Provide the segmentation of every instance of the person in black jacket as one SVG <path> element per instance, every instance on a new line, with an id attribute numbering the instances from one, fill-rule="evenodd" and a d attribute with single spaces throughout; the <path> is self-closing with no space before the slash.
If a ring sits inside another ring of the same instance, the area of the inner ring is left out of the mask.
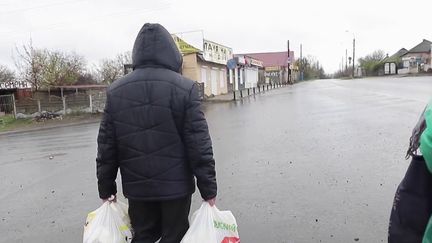
<path id="1" fill-rule="evenodd" d="M 99 195 L 105 202 L 109 198 L 114 199 L 117 192 L 115 181 L 118 169 L 120 169 L 124 196 L 129 200 L 129 213 L 134 234 L 133 242 L 154 242 L 161 238 L 161 243 L 179 243 L 189 227 L 188 216 L 190 210 L 191 196 L 195 190 L 195 176 L 202 198 L 213 206 L 217 193 L 216 174 L 211 141 L 206 120 L 201 107 L 201 102 L 196 83 L 184 77 L 179 73 L 182 66 L 182 57 L 169 32 L 161 24 L 147 24 L 141 29 L 135 41 L 132 54 L 134 71 L 114 82 L 108 87 L 106 105 L 98 134 L 97 174 Z"/>

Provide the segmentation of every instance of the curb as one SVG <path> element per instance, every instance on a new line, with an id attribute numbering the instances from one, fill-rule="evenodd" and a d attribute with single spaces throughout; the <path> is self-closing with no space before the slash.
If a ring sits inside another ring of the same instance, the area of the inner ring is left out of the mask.
<path id="1" fill-rule="evenodd" d="M 101 122 L 100 121 L 99 119 L 94 119 L 96 120 L 90 120 L 79 122 L 68 123 L 62 124 L 51 125 L 44 127 L 38 127 L 26 129 L 10 131 L 0 132 L 0 136 L 3 135 L 9 135 L 25 133 L 31 132 L 35 132 L 40 131 L 53 129 L 81 125 L 97 123 Z"/>
<path id="2" fill-rule="evenodd" d="M 225 103 L 234 102 L 235 100 L 233 99 L 229 100 L 215 99 L 211 99 L 209 100 L 203 100 L 203 103 Z"/>
<path id="3" fill-rule="evenodd" d="M 242 97 L 240 97 L 240 94 L 236 99 L 235 101 L 232 97 L 232 99 L 219 99 L 215 98 L 205 99 L 204 98 L 203 103 L 226 103 L 240 101 L 244 99 L 249 97 L 253 97 L 255 95 L 264 95 L 268 92 L 269 92 L 282 89 L 290 86 L 283 86 L 281 87 L 274 88 L 267 90 L 266 90 L 263 92 L 258 92 L 254 94 L 252 93 L 249 95 L 245 95 Z M 232 96 L 232 93 L 231 94 Z"/>

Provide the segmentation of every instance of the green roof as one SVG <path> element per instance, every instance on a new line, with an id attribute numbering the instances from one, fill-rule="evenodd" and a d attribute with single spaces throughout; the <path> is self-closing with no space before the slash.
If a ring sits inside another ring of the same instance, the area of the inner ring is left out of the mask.
<path id="1" fill-rule="evenodd" d="M 401 49 L 397 52 L 388 58 L 393 59 L 399 58 L 407 53 L 409 53 L 407 52 L 409 51 L 404 48 Z"/>
<path id="2" fill-rule="evenodd" d="M 404 48 L 401 49 L 397 52 L 391 56 L 390 57 L 386 57 L 383 61 L 384 62 L 399 62 L 401 57 L 407 53 L 409 53 L 407 52 L 409 51 Z"/>

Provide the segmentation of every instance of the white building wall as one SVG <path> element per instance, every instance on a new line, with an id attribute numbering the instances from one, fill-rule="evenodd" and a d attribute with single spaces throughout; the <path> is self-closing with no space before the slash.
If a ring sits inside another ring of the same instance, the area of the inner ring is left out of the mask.
<path id="1" fill-rule="evenodd" d="M 259 77 L 258 68 L 252 67 L 247 67 L 245 68 L 246 76 L 245 74 L 246 78 L 245 88 L 250 88 L 257 87 L 258 79 Z"/>

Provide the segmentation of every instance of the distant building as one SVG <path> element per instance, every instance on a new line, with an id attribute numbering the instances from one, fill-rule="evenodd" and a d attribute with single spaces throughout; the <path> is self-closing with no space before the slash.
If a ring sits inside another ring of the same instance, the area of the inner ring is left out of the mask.
<path id="1" fill-rule="evenodd" d="M 432 71 L 431 60 L 431 48 L 432 42 L 428 40 L 424 39 L 423 41 L 403 55 L 401 57 L 403 63 L 403 67 L 399 73 L 402 74 L 407 73 L 411 73 L 428 72 Z"/>
<path id="2" fill-rule="evenodd" d="M 397 52 L 391 56 L 390 57 L 386 57 L 383 62 L 384 62 L 384 75 L 391 75 L 398 74 L 398 71 L 404 68 L 403 64 L 402 57 L 403 56 L 408 53 L 408 49 L 407 51 L 404 47 Z"/>
<path id="3" fill-rule="evenodd" d="M 254 88 L 261 84 L 265 82 L 264 79 L 263 70 L 264 66 L 262 61 L 243 54 L 235 54 L 233 59 L 229 61 L 235 64 L 234 68 L 230 67 L 228 76 L 230 81 L 230 91 L 235 90 L 240 90 L 245 89 Z M 262 75 L 260 74 L 262 70 Z"/>
<path id="4" fill-rule="evenodd" d="M 287 51 L 282 52 L 277 52 L 255 53 L 248 53 L 243 55 L 245 55 L 262 61 L 265 73 L 265 77 L 266 83 L 274 83 L 285 84 L 289 83 L 289 80 L 293 81 L 297 80 L 298 73 L 298 69 L 295 65 L 295 60 L 294 51 L 290 51 L 289 56 Z M 291 80 L 288 76 L 288 71 L 290 67 L 291 71 Z"/>
<path id="5" fill-rule="evenodd" d="M 228 92 L 227 71 L 227 61 L 233 58 L 233 52 L 231 48 L 205 39 L 203 39 L 203 51 L 187 43 L 177 36 L 173 35 L 173 38 L 183 56 L 183 61 L 182 74 L 186 77 L 202 84 L 204 88 L 203 91 L 206 96 L 226 94 Z"/>
<path id="6" fill-rule="evenodd" d="M 26 98 L 27 97 L 31 97 L 32 93 L 32 86 L 30 83 L 22 81 L 9 81 L 11 82 L 6 82 L 0 83 L 0 95 L 9 95 L 14 94 L 16 99 Z"/>
<path id="7" fill-rule="evenodd" d="M 204 85 L 204 93 L 206 96 L 226 94 L 228 92 L 227 73 L 226 65 L 205 60 L 205 59 L 202 53 L 191 53 L 183 56 L 183 63 L 182 74 L 186 77 Z"/>

